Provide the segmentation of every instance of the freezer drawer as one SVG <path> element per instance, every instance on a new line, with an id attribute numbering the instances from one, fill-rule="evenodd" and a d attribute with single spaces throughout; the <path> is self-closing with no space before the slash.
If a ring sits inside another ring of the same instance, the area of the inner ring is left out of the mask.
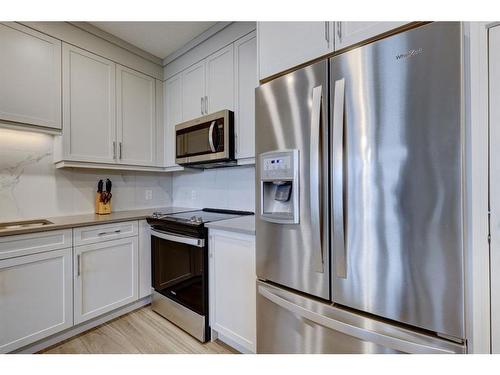
<path id="1" fill-rule="evenodd" d="M 367 317 L 281 289 L 262 282 L 257 281 L 257 353 L 332 353 L 337 354 L 360 353 L 413 353 L 442 354 L 465 353 L 465 346 L 457 343 L 390 324 L 386 322 Z"/>

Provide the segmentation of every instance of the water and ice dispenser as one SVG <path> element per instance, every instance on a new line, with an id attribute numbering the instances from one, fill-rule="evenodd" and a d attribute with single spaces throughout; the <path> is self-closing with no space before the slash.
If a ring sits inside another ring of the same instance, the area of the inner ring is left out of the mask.
<path id="1" fill-rule="evenodd" d="M 282 224 L 299 224 L 299 150 L 289 150 L 273 151 L 260 154 L 260 158 L 261 210 L 261 219 L 271 222 Z"/>

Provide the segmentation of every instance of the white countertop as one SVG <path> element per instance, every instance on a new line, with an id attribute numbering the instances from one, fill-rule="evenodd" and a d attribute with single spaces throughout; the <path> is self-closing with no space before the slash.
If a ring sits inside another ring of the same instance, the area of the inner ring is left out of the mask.
<path id="1" fill-rule="evenodd" d="M 218 221 L 210 222 L 204 225 L 210 229 L 214 229 L 242 233 L 244 234 L 255 235 L 255 215 L 247 215 L 236 218 Z"/>

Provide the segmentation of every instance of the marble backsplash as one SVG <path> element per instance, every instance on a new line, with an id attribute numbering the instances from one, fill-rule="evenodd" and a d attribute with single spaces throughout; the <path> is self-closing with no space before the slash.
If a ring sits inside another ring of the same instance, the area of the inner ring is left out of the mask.
<path id="1" fill-rule="evenodd" d="M 121 210 L 165 206 L 172 205 L 172 176 L 168 174 L 141 172 L 129 172 L 98 170 L 70 169 L 55 169 L 53 162 L 53 137 L 49 135 L 0 128 L 0 222 L 13 220 L 77 214 L 93 212 L 96 186 L 98 179 L 110 178 L 113 183 L 113 210 L 117 211 Z M 145 199 L 149 189 L 152 193 L 152 199 Z"/>

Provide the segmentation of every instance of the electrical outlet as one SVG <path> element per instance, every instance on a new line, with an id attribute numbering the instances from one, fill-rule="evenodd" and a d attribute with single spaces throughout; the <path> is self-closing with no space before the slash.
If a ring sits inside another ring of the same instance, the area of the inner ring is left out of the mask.
<path id="1" fill-rule="evenodd" d="M 145 189 L 145 200 L 152 200 L 153 195 L 153 191 L 151 189 L 147 189 L 146 191 Z"/>
<path id="2" fill-rule="evenodd" d="M 197 191 L 193 190 L 191 192 L 191 200 L 194 200 L 192 201 L 196 200 L 196 192 Z"/>

